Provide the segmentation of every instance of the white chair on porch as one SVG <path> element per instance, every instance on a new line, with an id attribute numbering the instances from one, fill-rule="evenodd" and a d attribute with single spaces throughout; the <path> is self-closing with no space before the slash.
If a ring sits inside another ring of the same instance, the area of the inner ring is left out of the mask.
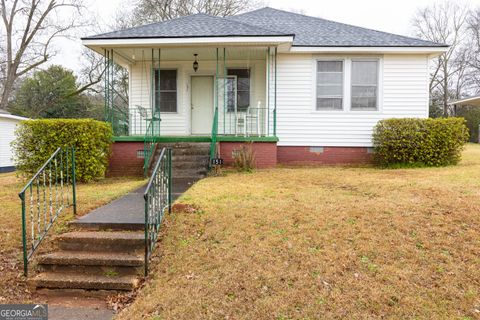
<path id="1" fill-rule="evenodd" d="M 261 110 L 261 101 L 258 101 L 257 108 L 254 108 L 248 107 L 244 116 L 244 135 L 247 136 L 254 134 L 258 136 L 262 135 L 261 134 L 260 126 Z"/>

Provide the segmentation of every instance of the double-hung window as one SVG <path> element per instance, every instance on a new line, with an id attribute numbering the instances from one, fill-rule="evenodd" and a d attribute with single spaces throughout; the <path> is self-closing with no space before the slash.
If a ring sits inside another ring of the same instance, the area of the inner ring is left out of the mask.
<path id="1" fill-rule="evenodd" d="M 154 77 L 155 89 L 155 110 L 161 112 L 170 112 L 172 113 L 177 112 L 177 70 L 165 69 L 155 69 Z"/>
<path id="2" fill-rule="evenodd" d="M 250 69 L 228 69 L 228 80 L 227 84 L 228 98 L 227 108 L 228 112 L 234 112 L 236 108 L 236 112 L 245 112 L 250 104 Z M 236 82 L 234 83 L 231 82 L 236 80 Z M 236 96 L 234 95 L 236 90 Z"/>
<path id="3" fill-rule="evenodd" d="M 346 58 L 341 60 L 321 60 L 317 61 L 316 72 L 316 111 L 334 110 L 341 111 L 346 105 L 346 109 L 352 111 L 373 111 L 378 110 L 379 100 L 379 59 L 358 59 Z"/>
<path id="4" fill-rule="evenodd" d="M 351 110 L 377 110 L 378 106 L 378 60 L 352 60 L 351 67 Z"/>
<path id="5" fill-rule="evenodd" d="M 344 76 L 344 61 L 317 61 L 317 85 L 316 110 L 343 110 L 343 98 L 344 92 L 343 88 Z"/>

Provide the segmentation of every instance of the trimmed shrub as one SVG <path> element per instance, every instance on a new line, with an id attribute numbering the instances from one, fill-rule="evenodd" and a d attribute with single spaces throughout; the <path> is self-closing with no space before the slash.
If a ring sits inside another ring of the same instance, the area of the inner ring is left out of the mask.
<path id="1" fill-rule="evenodd" d="M 76 153 L 76 174 L 77 180 L 86 182 L 104 177 L 108 163 L 108 159 L 110 151 L 110 146 L 112 142 L 112 130 L 110 125 L 106 123 L 90 119 L 43 119 L 39 120 L 28 120 L 20 122 L 15 133 L 16 139 L 13 145 L 15 157 L 16 168 L 22 172 L 30 175 L 36 172 L 58 147 L 65 147 L 74 146 Z"/>
<path id="2" fill-rule="evenodd" d="M 464 144 L 468 141 L 469 135 L 466 125 L 466 121 L 462 118 L 439 118 L 435 119 L 401 118 L 399 119 L 388 119 L 379 121 L 373 131 L 373 141 L 376 161 L 381 165 L 387 166 L 398 165 L 421 166 L 443 166 L 457 164 L 460 160 Z"/>

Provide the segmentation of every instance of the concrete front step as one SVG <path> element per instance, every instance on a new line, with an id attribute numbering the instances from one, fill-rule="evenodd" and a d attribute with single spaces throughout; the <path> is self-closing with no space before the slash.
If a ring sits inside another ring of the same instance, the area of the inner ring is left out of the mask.
<path id="1" fill-rule="evenodd" d="M 172 161 L 172 170 L 176 170 L 193 169 L 201 169 L 205 170 L 208 165 L 208 160 L 204 161 Z"/>
<path id="2" fill-rule="evenodd" d="M 140 251 L 144 249 L 145 234 L 141 232 L 136 232 L 116 231 L 112 232 L 106 231 L 75 231 L 62 234 L 56 237 L 56 239 L 60 249 L 65 250 L 99 252 L 111 251 L 112 252 L 122 252 Z"/>
<path id="3" fill-rule="evenodd" d="M 62 273 L 67 274 L 67 273 L 92 275 L 107 276 L 124 276 L 129 275 L 144 276 L 144 265 L 135 267 L 129 266 L 110 266 L 88 265 L 73 265 L 51 264 L 38 264 L 36 270 L 39 272 L 49 272 Z"/>
<path id="4" fill-rule="evenodd" d="M 135 275 L 108 276 L 106 275 L 93 275 L 80 273 L 66 272 L 54 272 L 48 271 L 39 274 L 33 278 L 28 280 L 28 285 L 34 288 L 65 289 L 76 289 L 99 290 L 133 290 L 138 286 L 140 282 L 139 278 Z"/>
<path id="5" fill-rule="evenodd" d="M 38 257 L 37 260 L 39 265 L 62 265 L 93 266 L 115 266 L 136 267 L 144 265 L 144 257 L 129 253 L 113 252 L 103 252 L 99 251 L 95 252 L 81 251 L 59 251 L 47 254 Z"/>
<path id="6" fill-rule="evenodd" d="M 198 155 L 172 155 L 172 162 L 176 162 L 191 161 L 203 163 L 203 162 L 208 163 L 209 157 L 208 151 L 206 154 Z"/>

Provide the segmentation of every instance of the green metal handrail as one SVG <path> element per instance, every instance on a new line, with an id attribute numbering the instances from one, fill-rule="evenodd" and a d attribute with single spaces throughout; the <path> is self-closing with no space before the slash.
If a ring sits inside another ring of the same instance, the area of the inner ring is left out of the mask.
<path id="1" fill-rule="evenodd" d="M 156 117 L 152 117 L 148 123 L 144 138 L 144 164 L 143 168 L 145 177 L 149 176 L 148 175 L 148 170 L 152 161 L 156 146 L 157 139 L 160 133 L 160 119 Z"/>
<path id="2" fill-rule="evenodd" d="M 217 149 L 216 151 L 217 145 L 218 125 L 218 108 L 219 107 L 215 108 L 213 123 L 212 128 L 211 141 L 210 148 L 209 163 L 209 167 L 211 167 L 212 159 L 216 158 L 217 153 Z"/>
<path id="3" fill-rule="evenodd" d="M 23 249 L 24 275 L 27 276 L 28 272 L 28 264 L 35 252 L 62 211 L 69 207 L 73 207 L 73 212 L 76 216 L 76 187 L 75 164 L 75 151 L 74 147 L 68 147 L 66 148 L 58 148 L 36 173 L 20 192 L 19 196 L 21 200 L 22 220 L 22 237 Z M 30 236 L 27 236 L 27 227 L 30 232 Z M 27 211 L 28 211 L 30 219 L 27 219 Z M 73 193 L 69 196 L 69 190 Z M 27 210 L 27 201 L 29 205 Z"/>
<path id="4" fill-rule="evenodd" d="M 172 200 L 172 150 L 169 148 L 163 148 L 156 163 L 144 194 L 145 208 L 145 262 L 144 266 L 145 277 L 148 273 L 148 263 L 156 244 L 161 223 L 163 219 L 166 209 L 170 214 L 171 210 Z"/>

